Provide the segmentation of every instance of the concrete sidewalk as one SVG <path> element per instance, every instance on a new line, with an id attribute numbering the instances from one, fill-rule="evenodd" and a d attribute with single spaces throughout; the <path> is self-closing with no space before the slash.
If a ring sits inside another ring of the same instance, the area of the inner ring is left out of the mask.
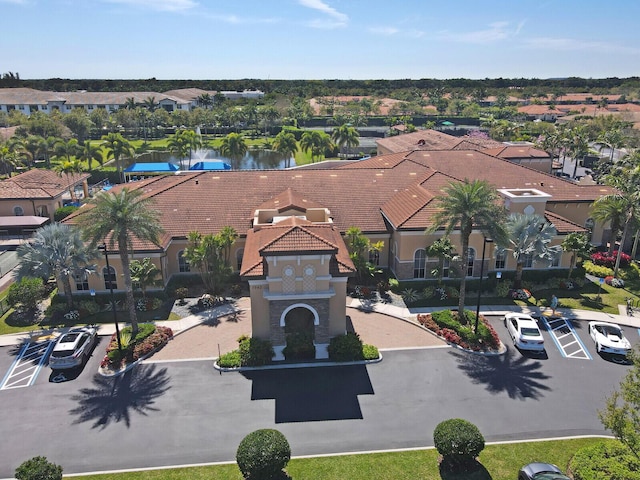
<path id="1" fill-rule="evenodd" d="M 569 319 L 580 321 L 602 321 L 614 323 L 628 327 L 640 329 L 640 312 L 635 316 L 626 316 L 626 305 L 619 305 L 620 314 L 614 314 L 592 311 L 561 308 L 557 309 L 556 313 Z M 417 315 L 443 309 L 443 307 L 434 307 L 408 308 L 380 302 L 371 302 L 359 299 L 350 299 L 349 307 L 365 311 L 369 311 L 407 320 L 416 321 Z M 155 322 L 156 324 L 169 327 L 177 335 L 194 327 L 217 318 L 236 314 L 242 311 L 232 304 L 226 304 L 195 315 L 190 315 L 179 320 Z M 58 335 L 68 330 L 68 328 L 53 328 L 0 336 L 0 346 L 10 346 L 37 339 L 44 336 Z M 479 312 L 484 315 L 503 315 L 509 312 L 521 312 L 536 315 L 542 314 L 545 309 L 536 307 L 523 307 L 503 305 L 482 305 Z M 99 335 L 109 336 L 115 333 L 115 324 L 100 324 L 99 329 Z M 126 324 L 120 323 L 119 328 L 123 328 Z"/>

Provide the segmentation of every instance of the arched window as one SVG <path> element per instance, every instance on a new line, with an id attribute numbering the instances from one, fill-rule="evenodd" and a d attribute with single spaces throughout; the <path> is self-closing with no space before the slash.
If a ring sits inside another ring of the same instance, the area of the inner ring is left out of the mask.
<path id="1" fill-rule="evenodd" d="M 178 252 L 178 260 L 179 272 L 186 273 L 186 272 L 190 272 L 190 265 L 188 261 L 184 256 L 184 250 L 182 250 Z"/>
<path id="2" fill-rule="evenodd" d="M 236 251 L 236 258 L 237 266 L 237 270 L 240 270 L 242 265 L 243 257 L 244 253 L 244 249 L 241 248 Z"/>
<path id="3" fill-rule="evenodd" d="M 473 276 L 474 266 L 476 253 L 474 248 L 469 248 L 468 251 L 468 261 L 466 271 L 466 276 Z"/>
<path id="4" fill-rule="evenodd" d="M 303 270 L 303 292 L 312 292 L 316 290 L 316 271 L 313 265 L 306 265 Z"/>
<path id="5" fill-rule="evenodd" d="M 288 265 L 283 268 L 282 273 L 282 287 L 283 293 L 294 293 L 296 285 L 296 274 L 295 269 L 292 265 Z"/>
<path id="6" fill-rule="evenodd" d="M 426 254 L 425 249 L 417 249 L 414 254 L 414 263 L 413 278 L 425 278 Z"/>
<path id="7" fill-rule="evenodd" d="M 105 289 L 111 289 L 109 288 L 117 289 L 117 281 L 116 272 L 113 266 L 110 266 L 108 271 L 106 266 L 102 269 L 104 279 Z"/>
<path id="8" fill-rule="evenodd" d="M 14 206 L 13 211 L 14 215 L 17 216 L 22 216 L 24 215 L 24 211 L 22 207 L 18 205 L 19 206 Z"/>

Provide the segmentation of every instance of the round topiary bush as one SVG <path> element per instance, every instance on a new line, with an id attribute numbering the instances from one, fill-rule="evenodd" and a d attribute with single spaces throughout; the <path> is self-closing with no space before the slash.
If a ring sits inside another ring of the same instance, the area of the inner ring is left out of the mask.
<path id="1" fill-rule="evenodd" d="M 450 419 L 442 422 L 437 425 L 434 431 L 434 443 L 437 450 L 442 456 L 443 465 L 453 468 L 465 467 L 466 465 L 473 464 L 475 459 L 485 447 L 485 441 L 483 436 L 475 425 L 468 421 L 463 419 Z"/>
<path id="2" fill-rule="evenodd" d="M 285 468 L 291 457 L 291 451 L 290 446 L 285 436 L 277 430 L 273 429 L 261 429 L 248 434 L 241 442 L 237 450 L 236 459 L 239 468 L 244 478 L 251 480 L 267 480 L 276 477 Z"/>
<path id="3" fill-rule="evenodd" d="M 63 471 L 62 467 L 48 461 L 46 457 L 42 456 L 36 456 L 22 463 L 15 471 L 15 478 L 19 480 L 62 480 L 63 477 L 62 472 Z"/>

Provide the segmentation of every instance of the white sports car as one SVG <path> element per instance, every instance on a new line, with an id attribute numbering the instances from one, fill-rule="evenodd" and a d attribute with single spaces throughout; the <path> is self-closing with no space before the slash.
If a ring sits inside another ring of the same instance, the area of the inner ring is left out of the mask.
<path id="1" fill-rule="evenodd" d="M 603 352 L 615 354 L 626 355 L 631 348 L 630 342 L 625 336 L 620 326 L 612 323 L 593 321 L 589 323 L 589 334 L 595 343 L 596 349 L 599 353 Z"/>
<path id="2" fill-rule="evenodd" d="M 540 352 L 544 351 L 544 340 L 536 322 L 531 316 L 521 313 L 509 313 L 505 315 L 504 322 L 515 346 L 522 350 L 531 350 Z"/>

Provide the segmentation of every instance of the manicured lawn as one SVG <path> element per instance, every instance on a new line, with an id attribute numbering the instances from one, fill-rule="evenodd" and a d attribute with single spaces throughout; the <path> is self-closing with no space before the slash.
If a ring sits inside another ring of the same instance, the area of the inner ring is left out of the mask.
<path id="1" fill-rule="evenodd" d="M 358 455 L 324 457 L 292 460 L 287 467 L 288 475 L 295 480 L 320 480 L 324 479 L 375 480 L 429 479 L 466 480 L 515 480 L 519 467 L 534 461 L 543 461 L 553 463 L 566 471 L 570 459 L 578 449 L 604 440 L 593 438 L 576 439 L 538 442 L 529 442 L 487 446 L 480 456 L 481 470 L 473 474 L 458 475 L 446 474 L 442 477 L 438 468 L 438 454 L 434 449 L 414 451 Z M 92 480 L 108 479 L 123 480 L 212 480 L 243 480 L 236 464 L 161 470 L 90 476 L 79 476 L 74 478 Z"/>

